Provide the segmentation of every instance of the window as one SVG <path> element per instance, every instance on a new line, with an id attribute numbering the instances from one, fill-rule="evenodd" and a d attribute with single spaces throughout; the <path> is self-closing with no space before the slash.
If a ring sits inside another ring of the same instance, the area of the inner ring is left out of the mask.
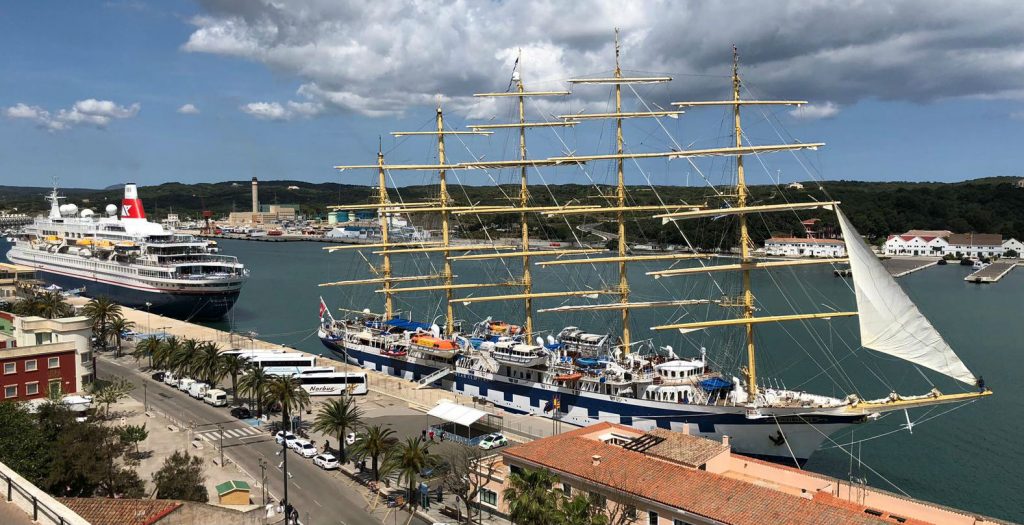
<path id="1" fill-rule="evenodd" d="M 563 483 L 563 493 L 565 497 L 570 498 L 572 497 L 572 486 L 567 483 Z"/>
<path id="2" fill-rule="evenodd" d="M 17 372 L 16 362 L 7 362 L 9 363 L 4 363 L 4 374 L 13 374 Z"/>
<path id="3" fill-rule="evenodd" d="M 44 333 L 39 333 L 35 334 L 36 345 L 46 344 L 51 342 L 52 334 L 48 332 Z"/>
<path id="4" fill-rule="evenodd" d="M 592 504 L 600 508 L 606 507 L 606 499 L 603 495 L 593 492 L 589 492 L 589 498 Z"/>
<path id="5" fill-rule="evenodd" d="M 631 505 L 627 505 L 625 508 L 624 515 L 631 520 L 635 520 L 637 516 L 637 510 L 635 506 Z"/>
<path id="6" fill-rule="evenodd" d="M 673 521 L 673 525 L 687 525 L 680 519 L 674 519 Z"/>
<path id="7" fill-rule="evenodd" d="M 659 517 L 657 513 L 653 511 L 649 511 L 648 514 L 648 521 L 649 525 L 658 525 L 659 521 Z"/>
<path id="8" fill-rule="evenodd" d="M 24 369 L 26 372 L 35 371 L 37 370 L 37 360 L 33 359 L 31 360 L 26 360 L 24 363 Z"/>
<path id="9" fill-rule="evenodd" d="M 56 379 L 48 381 L 48 393 L 51 395 L 60 395 L 62 392 L 60 379 Z"/>
<path id="10" fill-rule="evenodd" d="M 480 489 L 480 499 L 482 503 L 494 506 L 498 505 L 497 504 L 497 496 L 496 492 L 486 489 Z"/>
<path id="11" fill-rule="evenodd" d="M 52 369 L 57 368 L 59 368 L 60 364 L 60 360 L 59 357 L 49 357 L 48 360 L 48 368 Z"/>
<path id="12" fill-rule="evenodd" d="M 25 393 L 27 396 L 36 395 L 39 393 L 39 386 L 38 382 L 32 382 L 26 384 L 26 389 Z"/>
<path id="13" fill-rule="evenodd" d="M 17 397 L 17 385 L 13 385 L 9 386 L 4 386 L 4 394 L 6 399 L 15 398 Z"/>

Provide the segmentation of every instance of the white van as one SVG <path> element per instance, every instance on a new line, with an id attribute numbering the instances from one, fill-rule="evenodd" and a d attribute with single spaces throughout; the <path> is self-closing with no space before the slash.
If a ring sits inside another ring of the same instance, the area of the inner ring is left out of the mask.
<path id="1" fill-rule="evenodd" d="M 177 386 L 178 389 L 184 392 L 188 392 L 190 387 L 197 381 L 189 378 L 183 378 L 178 381 Z"/>
<path id="2" fill-rule="evenodd" d="M 206 393 L 211 387 L 205 383 L 200 382 L 196 382 L 189 386 L 188 393 L 192 398 L 198 399 L 203 399 Z"/>
<path id="3" fill-rule="evenodd" d="M 218 389 L 210 389 L 205 392 L 205 395 L 203 401 L 208 404 L 215 407 L 222 407 L 228 405 L 228 399 L 227 394 L 224 390 Z"/>
<path id="4" fill-rule="evenodd" d="M 164 377 L 163 382 L 168 385 L 176 388 L 179 380 L 172 372 L 167 372 Z"/>

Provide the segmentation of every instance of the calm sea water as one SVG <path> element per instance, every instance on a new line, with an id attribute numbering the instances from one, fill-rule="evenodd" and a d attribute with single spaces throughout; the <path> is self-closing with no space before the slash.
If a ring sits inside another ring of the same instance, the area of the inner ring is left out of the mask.
<path id="1" fill-rule="evenodd" d="M 996 395 L 960 408 L 949 406 L 911 411 L 913 434 L 899 428 L 906 422 L 902 411 L 832 438 L 838 443 L 858 442 L 852 454 L 835 447 L 820 449 L 805 468 L 841 478 L 865 478 L 869 485 L 1000 518 L 1024 522 L 1024 506 L 1020 505 L 1024 452 L 1017 444 L 1024 433 L 1024 383 L 1019 378 L 1024 359 L 1024 269 L 1016 269 L 999 283 L 987 285 L 966 284 L 962 279 L 971 269 L 955 265 L 929 268 L 900 279 L 900 283 L 971 369 L 984 377 Z M 337 308 L 382 310 L 382 298 L 369 287 L 318 287 L 318 283 L 371 277 L 368 262 L 352 251 L 326 253 L 322 243 L 275 243 L 222 240 L 222 252 L 240 257 L 252 274 L 229 318 L 210 325 L 241 332 L 256 331 L 262 339 L 316 353 L 325 352 L 314 332 L 318 322 L 318 297 L 322 295 L 337 316 Z M 839 319 L 766 327 L 758 331 L 758 375 L 788 387 L 839 396 L 855 391 L 865 398 L 882 397 L 892 390 L 908 394 L 925 393 L 934 385 L 948 394 L 971 388 L 931 373 L 925 374 L 899 360 L 858 348 L 855 318 Z M 686 334 L 649 331 L 650 326 L 727 315 L 720 307 L 704 305 L 679 309 L 635 309 L 632 319 L 633 340 L 673 346 L 680 356 L 697 355 L 702 346 L 721 370 L 739 370 L 743 348 L 740 330 L 723 329 Z M 834 277 L 825 266 L 780 273 L 754 275 L 758 299 L 767 314 L 855 309 L 849 281 Z M 667 263 L 631 266 L 632 300 L 717 298 L 738 293 L 738 280 L 725 275 L 652 279 L 643 272 L 667 267 Z M 614 265 L 534 268 L 535 290 L 602 289 L 618 281 Z M 594 331 L 618 330 L 621 324 L 617 313 L 536 314 L 536 329 L 556 332 L 569 323 Z M 459 283 L 506 282 L 522 270 L 518 262 L 453 262 Z M 397 295 L 396 307 L 423 321 L 442 322 L 444 312 L 436 292 Z M 470 324 L 487 316 L 521 323 L 520 303 L 457 304 L 456 316 Z M 396 261 L 397 274 L 424 275 L 440 271 L 440 259 L 417 255 Z M 499 287 L 455 292 L 455 296 L 511 294 L 513 288 Z M 584 299 L 536 300 L 535 309 L 588 302 Z"/>

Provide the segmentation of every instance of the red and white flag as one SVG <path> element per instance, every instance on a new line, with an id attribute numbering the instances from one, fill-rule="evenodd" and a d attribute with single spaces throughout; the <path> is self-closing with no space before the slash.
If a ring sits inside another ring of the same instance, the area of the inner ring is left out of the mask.
<path id="1" fill-rule="evenodd" d="M 322 319 L 325 313 L 327 313 L 328 309 L 322 297 L 320 297 L 319 310 L 319 315 L 321 319 Z"/>

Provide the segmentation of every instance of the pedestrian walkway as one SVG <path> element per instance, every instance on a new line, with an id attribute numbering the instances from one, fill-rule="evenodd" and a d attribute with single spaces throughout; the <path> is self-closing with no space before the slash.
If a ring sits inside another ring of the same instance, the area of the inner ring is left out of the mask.
<path id="1" fill-rule="evenodd" d="M 231 438 L 240 439 L 258 436 L 269 437 L 266 431 L 258 429 L 254 427 L 245 427 L 243 428 L 224 429 L 223 434 L 223 438 Z M 215 428 L 204 430 L 196 431 L 195 435 L 209 441 L 219 439 L 220 435 L 220 430 Z"/>

